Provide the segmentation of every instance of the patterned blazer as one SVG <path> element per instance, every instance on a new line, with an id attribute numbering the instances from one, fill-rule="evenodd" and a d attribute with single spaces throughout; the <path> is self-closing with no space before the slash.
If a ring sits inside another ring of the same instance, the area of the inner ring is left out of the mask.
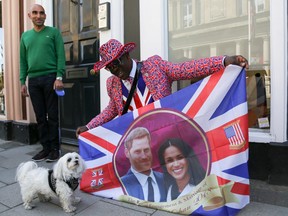
<path id="1" fill-rule="evenodd" d="M 206 76 L 221 70 L 224 68 L 223 61 L 224 56 L 220 56 L 196 60 L 192 60 L 180 63 L 172 63 L 168 61 L 164 60 L 159 56 L 155 55 L 143 61 L 141 71 L 143 79 L 151 94 L 154 100 L 155 101 L 160 99 L 171 94 L 172 91 L 171 87 L 173 81 L 180 80 L 187 80 L 198 77 Z M 88 129 L 92 129 L 109 121 L 121 114 L 124 107 L 123 103 L 122 94 L 121 80 L 113 75 L 107 79 L 107 91 L 110 98 L 108 106 L 98 115 L 91 120 L 86 126 Z"/>

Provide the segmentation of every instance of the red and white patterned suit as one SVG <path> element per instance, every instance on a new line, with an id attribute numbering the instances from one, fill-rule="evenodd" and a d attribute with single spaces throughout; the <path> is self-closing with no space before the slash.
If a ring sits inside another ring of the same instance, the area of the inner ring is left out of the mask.
<path id="1" fill-rule="evenodd" d="M 196 60 L 192 60 L 180 63 L 172 63 L 162 59 L 160 56 L 155 55 L 151 57 L 144 61 L 141 70 L 142 75 L 144 81 L 152 96 L 155 101 L 171 94 L 171 86 L 173 81 L 180 80 L 188 80 L 196 77 L 200 77 L 214 73 L 223 69 L 224 68 L 223 61 L 224 56 L 220 56 Z M 124 107 L 123 103 L 121 81 L 119 78 L 113 75 L 107 79 L 107 91 L 110 98 L 108 106 L 98 115 L 91 120 L 86 126 L 88 129 L 92 129 L 109 121 L 121 114 Z"/>

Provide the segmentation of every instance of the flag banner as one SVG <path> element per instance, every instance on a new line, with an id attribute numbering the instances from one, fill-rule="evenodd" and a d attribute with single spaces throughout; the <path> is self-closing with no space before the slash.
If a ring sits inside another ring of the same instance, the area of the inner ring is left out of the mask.
<path id="1" fill-rule="evenodd" d="M 137 205 L 185 215 L 235 215 L 250 202 L 249 190 L 248 159 L 248 114 L 246 92 L 246 73 L 244 69 L 234 65 L 229 65 L 225 70 L 213 74 L 191 85 L 155 102 L 119 117 L 103 125 L 83 133 L 79 137 L 79 152 L 85 161 L 87 168 L 82 177 L 80 184 L 80 189 L 85 192 L 130 203 Z"/>

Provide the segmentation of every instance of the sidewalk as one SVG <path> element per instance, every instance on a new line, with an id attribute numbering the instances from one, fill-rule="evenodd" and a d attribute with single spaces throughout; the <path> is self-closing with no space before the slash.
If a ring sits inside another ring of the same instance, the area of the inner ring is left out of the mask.
<path id="1" fill-rule="evenodd" d="M 42 203 L 36 198 L 33 203 L 36 207 L 31 210 L 26 210 L 23 208 L 20 193 L 20 188 L 17 182 L 15 182 L 15 174 L 17 166 L 22 162 L 30 160 L 41 148 L 40 144 L 28 145 L 13 141 L 8 141 L 0 140 L 0 216 L 13 216 L 17 215 L 22 216 L 37 216 L 71 215 L 84 216 L 101 216 L 103 215 L 108 216 L 112 215 L 123 216 L 133 215 L 134 216 L 148 215 L 159 216 L 172 216 L 177 214 L 173 214 L 157 210 L 146 208 L 109 199 L 95 196 L 85 193 L 77 189 L 75 193 L 78 196 L 82 198 L 82 200 L 77 206 L 77 211 L 73 213 L 65 213 L 60 206 L 58 199 L 53 199 L 50 202 Z M 252 202 L 241 211 L 238 215 L 241 216 L 250 216 L 257 215 L 266 216 L 270 215 L 281 216 L 288 215 L 288 208 L 279 206 L 279 205 L 288 206 L 288 187 L 279 187 L 267 186 L 264 182 L 258 181 L 251 181 L 251 198 Z M 78 151 L 78 147 L 62 145 L 62 154 L 73 151 Z M 53 167 L 53 163 L 47 163 L 44 161 L 37 164 L 49 168 Z M 272 199 L 276 203 L 271 203 Z"/>

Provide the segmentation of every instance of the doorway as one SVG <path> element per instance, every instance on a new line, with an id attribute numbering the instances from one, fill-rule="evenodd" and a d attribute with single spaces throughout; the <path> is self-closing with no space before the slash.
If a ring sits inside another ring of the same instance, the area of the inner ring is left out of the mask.
<path id="1" fill-rule="evenodd" d="M 97 0 L 74 1 L 70 0 L 54 0 L 54 26 L 60 29 L 63 37 L 66 57 L 66 71 L 63 78 L 63 81 L 65 89 L 65 96 L 60 98 L 59 99 L 60 126 L 61 142 L 67 144 L 78 145 L 75 135 L 76 128 L 79 126 L 85 125 L 95 116 L 100 113 L 100 75 L 89 74 L 91 69 L 92 69 L 95 62 L 99 60 L 99 55 L 98 51 L 99 47 L 99 43 L 98 22 L 97 18 L 99 1 Z"/>

